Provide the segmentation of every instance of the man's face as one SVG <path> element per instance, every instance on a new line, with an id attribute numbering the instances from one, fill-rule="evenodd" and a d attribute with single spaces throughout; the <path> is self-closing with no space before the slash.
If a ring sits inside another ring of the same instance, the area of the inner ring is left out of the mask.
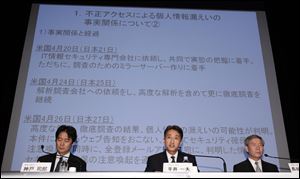
<path id="1" fill-rule="evenodd" d="M 56 140 L 56 148 L 59 154 L 63 155 L 67 154 L 70 150 L 72 146 L 73 141 L 71 140 L 73 139 L 69 138 L 68 134 L 65 132 L 61 132 Z"/>
<path id="2" fill-rule="evenodd" d="M 170 154 L 174 155 L 178 150 L 182 139 L 181 138 L 180 134 L 175 130 L 169 130 L 166 134 L 166 136 L 164 138 L 164 142 L 166 149 Z"/>
<path id="3" fill-rule="evenodd" d="M 257 161 L 258 160 L 261 158 L 264 152 L 264 146 L 261 140 L 257 138 L 253 138 L 255 139 L 250 140 L 248 146 L 246 146 L 246 150 L 248 153 L 250 158 Z"/>

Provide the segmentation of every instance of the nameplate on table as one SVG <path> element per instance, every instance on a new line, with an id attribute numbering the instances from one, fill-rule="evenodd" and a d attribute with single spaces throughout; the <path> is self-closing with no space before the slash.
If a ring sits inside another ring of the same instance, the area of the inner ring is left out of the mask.
<path id="1" fill-rule="evenodd" d="M 44 162 L 28 163 L 24 162 L 23 164 L 22 162 L 22 166 L 20 172 L 49 172 L 51 171 L 51 167 L 52 163 L 50 162 Z"/>
<path id="2" fill-rule="evenodd" d="M 288 163 L 290 170 L 293 174 L 293 172 L 297 173 L 295 172 L 299 173 L 299 163 Z"/>
<path id="3" fill-rule="evenodd" d="M 199 171 L 198 170 L 196 166 L 192 166 L 194 165 L 191 163 L 164 163 L 163 166 L 163 172 L 170 173 L 174 172 L 174 173 L 191 172 L 195 173 Z"/>

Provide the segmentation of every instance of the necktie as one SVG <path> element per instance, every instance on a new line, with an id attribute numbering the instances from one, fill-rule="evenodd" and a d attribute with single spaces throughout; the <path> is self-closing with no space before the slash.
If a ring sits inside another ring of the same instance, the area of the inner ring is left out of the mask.
<path id="1" fill-rule="evenodd" d="M 258 163 L 259 162 L 255 162 L 256 167 L 255 172 L 262 172 L 262 171 L 259 166 Z"/>
<path id="2" fill-rule="evenodd" d="M 171 156 L 172 160 L 171 163 L 175 163 L 175 156 Z"/>
<path id="3" fill-rule="evenodd" d="M 60 164 L 62 163 L 63 159 L 63 157 L 60 157 L 59 161 L 56 166 L 55 171 L 55 172 L 59 172 L 60 168 Z"/>

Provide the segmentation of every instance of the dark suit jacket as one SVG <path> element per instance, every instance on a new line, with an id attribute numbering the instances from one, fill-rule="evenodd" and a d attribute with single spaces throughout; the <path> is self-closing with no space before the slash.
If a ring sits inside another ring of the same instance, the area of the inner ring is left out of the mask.
<path id="1" fill-rule="evenodd" d="M 80 158 L 72 154 L 70 154 L 70 157 L 68 159 L 68 167 L 75 167 L 77 172 L 85 172 L 86 170 L 86 162 Z M 52 163 L 51 168 L 51 172 L 53 172 L 55 167 L 56 153 L 52 154 L 51 154 L 44 156 L 38 158 L 38 162 L 50 162 Z"/>
<path id="2" fill-rule="evenodd" d="M 248 159 L 244 161 L 235 165 L 234 164 L 233 171 L 234 172 L 255 172 L 255 171 L 252 165 L 251 164 L 251 163 Z M 278 169 L 276 165 L 266 162 L 262 160 L 262 168 L 263 172 L 278 172 Z"/>
<path id="3" fill-rule="evenodd" d="M 168 163 L 168 160 L 167 155 L 165 150 L 164 152 L 153 155 L 149 157 L 148 156 L 147 166 L 145 170 L 145 172 L 150 172 L 161 171 L 162 173 L 163 169 L 163 163 Z M 182 162 L 184 157 L 184 156 L 188 156 L 188 158 L 189 162 L 193 163 L 193 166 L 197 166 L 197 162 L 196 161 L 195 156 L 185 153 L 178 151 L 177 163 L 178 162 Z"/>

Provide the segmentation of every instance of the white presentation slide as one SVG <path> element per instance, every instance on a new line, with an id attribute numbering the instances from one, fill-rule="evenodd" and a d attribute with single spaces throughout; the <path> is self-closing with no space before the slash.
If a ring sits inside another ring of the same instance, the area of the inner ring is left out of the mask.
<path id="1" fill-rule="evenodd" d="M 227 163 L 228 171 L 233 171 L 233 165 L 246 159 L 243 142 L 246 137 L 253 134 L 261 135 L 265 141 L 265 154 L 288 157 L 288 153 L 281 154 L 279 150 L 287 151 L 284 126 L 275 126 L 276 123 L 283 123 L 282 116 L 275 116 L 272 101 L 280 97 L 270 95 L 270 90 L 277 90 L 277 84 L 270 86 L 266 69 L 274 67 L 266 67 L 266 60 L 273 62 L 271 51 L 264 52 L 260 17 L 265 18 L 263 13 L 252 11 L 199 10 L 184 9 L 116 7 L 110 6 L 48 5 L 34 4 L 25 44 L 17 91 L 9 136 L 14 136 L 13 143 L 6 146 L 7 157 L 3 170 L 19 171 L 23 162 L 36 162 L 38 157 L 45 155 L 41 150 L 41 145 L 45 145 L 45 151 L 55 153 L 55 132 L 60 125 L 72 125 L 77 129 L 78 140 L 74 145 L 72 152 L 86 161 L 88 171 L 144 171 L 148 156 L 164 151 L 163 137 L 164 129 L 169 125 L 178 125 L 183 128 L 184 133 L 181 151 L 197 155 L 209 155 L 223 157 Z M 220 159 L 196 157 L 199 171 L 223 171 L 223 163 Z M 264 157 L 264 160 L 280 166 L 280 161 Z M 265 54 L 271 54 L 271 59 L 265 59 Z M 270 78 L 277 78 L 273 73 Z M 281 107 L 277 112 L 281 114 Z"/>

